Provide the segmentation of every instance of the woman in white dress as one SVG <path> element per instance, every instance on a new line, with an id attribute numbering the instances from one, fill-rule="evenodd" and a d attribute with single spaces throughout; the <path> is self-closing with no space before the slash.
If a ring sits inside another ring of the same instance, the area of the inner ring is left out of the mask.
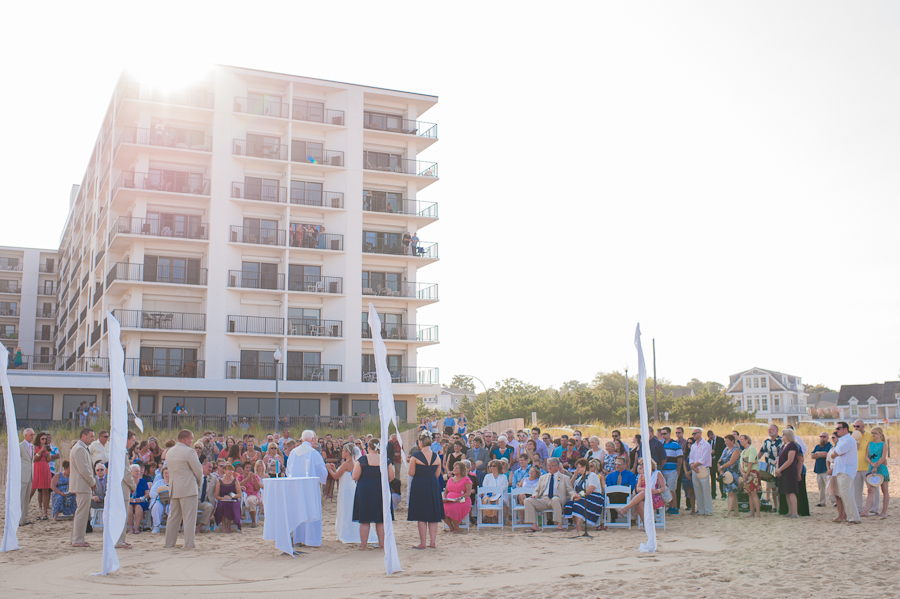
<path id="1" fill-rule="evenodd" d="M 352 522 L 353 506 L 357 482 L 352 479 L 351 474 L 357 459 L 361 454 L 359 448 L 348 442 L 342 449 L 342 455 L 343 461 L 339 467 L 335 469 L 334 464 L 326 464 L 332 478 L 339 481 L 338 495 L 335 528 L 338 540 L 345 544 L 354 543 L 361 543 L 359 522 Z M 368 543 L 378 544 L 378 539 L 374 526 L 369 531 Z"/>

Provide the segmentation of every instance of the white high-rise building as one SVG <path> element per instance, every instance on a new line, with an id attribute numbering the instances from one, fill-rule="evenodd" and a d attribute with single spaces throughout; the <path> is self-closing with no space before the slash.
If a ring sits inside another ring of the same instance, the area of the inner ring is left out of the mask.
<path id="1" fill-rule="evenodd" d="M 422 233 L 439 215 L 423 190 L 438 180 L 438 164 L 418 159 L 437 139 L 437 126 L 419 119 L 437 101 L 437 97 L 218 65 L 188 89 L 165 93 L 123 75 L 115 90 L 81 184 L 74 188 L 59 251 L 59 283 L 55 346 L 48 352 L 29 349 L 29 355 L 50 353 L 13 372 L 17 399 L 28 415 L 32 395 L 37 396 L 35 413 L 44 413 L 52 395 L 52 418 L 67 418 L 81 401 L 96 399 L 104 410 L 108 396 L 108 348 L 105 315 L 109 309 L 121 323 L 129 387 L 138 413 L 169 414 L 177 403 L 196 415 L 274 416 L 277 378 L 281 416 L 329 418 L 377 413 L 373 342 L 366 322 L 369 301 L 380 313 L 400 419 L 415 419 L 416 397 L 436 393 L 439 371 L 419 362 L 418 349 L 438 342 L 438 326 L 419 316 L 419 309 L 438 301 L 437 284 L 428 282 L 427 267 L 438 259 L 438 245 Z"/>

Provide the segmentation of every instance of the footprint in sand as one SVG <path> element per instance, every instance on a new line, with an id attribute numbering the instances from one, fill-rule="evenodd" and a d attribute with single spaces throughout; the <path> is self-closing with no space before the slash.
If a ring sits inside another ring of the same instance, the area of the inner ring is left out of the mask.
<path id="1" fill-rule="evenodd" d="M 561 576 L 561 578 L 575 578 L 582 577 L 585 575 L 578 573 L 569 573 Z"/>

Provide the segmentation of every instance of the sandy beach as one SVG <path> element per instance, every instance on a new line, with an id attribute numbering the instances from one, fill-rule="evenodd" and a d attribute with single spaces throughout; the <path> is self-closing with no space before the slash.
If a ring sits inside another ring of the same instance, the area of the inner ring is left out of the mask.
<path id="1" fill-rule="evenodd" d="M 195 551 L 164 550 L 164 534 L 128 535 L 135 549 L 118 551 L 123 568 L 108 577 L 92 576 L 101 566 L 102 533 L 88 534 L 89 550 L 69 546 L 70 522 L 40 522 L 18 530 L 22 550 L 0 554 L 0 574 L 5 596 L 36 595 L 59 597 L 105 596 L 156 597 L 177 594 L 194 597 L 243 597 L 314 589 L 316 599 L 392 597 L 535 597 L 549 598 L 666 596 L 713 597 L 757 596 L 798 598 L 833 596 L 835 587 L 841 588 L 840 596 L 897 596 L 895 545 L 900 506 L 892 499 L 888 519 L 865 518 L 859 527 L 833 523 L 835 509 L 811 506 L 812 517 L 792 520 L 764 513 L 761 522 L 723 517 L 726 502 L 717 499 L 714 517 L 669 516 L 667 531 L 658 530 L 659 548 L 655 554 L 641 554 L 636 549 L 646 535 L 638 529 L 596 532 L 593 539 L 570 539 L 575 533 L 536 533 L 487 530 L 460 535 L 440 534 L 437 550 L 412 550 L 418 539 L 415 524 L 407 522 L 405 509 L 397 512 L 396 533 L 403 573 L 385 576 L 382 553 L 374 548 L 363 552 L 333 540 L 335 502 L 324 501 L 324 544 L 294 558 L 279 553 L 272 542 L 262 540 L 262 527 L 228 535 L 215 532 L 198 536 Z M 891 497 L 900 495 L 900 459 L 890 459 Z M 815 477 L 808 477 L 811 505 L 816 501 Z"/>

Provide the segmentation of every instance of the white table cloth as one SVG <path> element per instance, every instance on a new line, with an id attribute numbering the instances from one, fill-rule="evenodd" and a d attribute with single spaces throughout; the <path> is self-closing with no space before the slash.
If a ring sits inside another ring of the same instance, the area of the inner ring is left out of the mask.
<path id="1" fill-rule="evenodd" d="M 284 478 L 263 478 L 265 515 L 263 536 L 264 540 L 273 540 L 279 550 L 290 555 L 294 552 L 291 534 L 300 524 L 322 520 L 322 514 L 320 482 L 318 477 L 288 477 Z"/>

